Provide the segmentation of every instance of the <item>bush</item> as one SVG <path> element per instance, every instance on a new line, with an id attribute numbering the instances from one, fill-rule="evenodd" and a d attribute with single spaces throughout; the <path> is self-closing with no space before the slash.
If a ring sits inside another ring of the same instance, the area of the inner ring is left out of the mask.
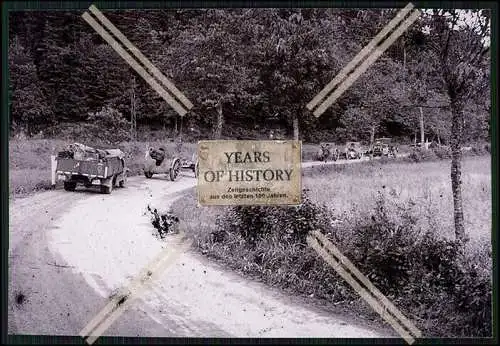
<path id="1" fill-rule="evenodd" d="M 104 106 L 99 112 L 90 113 L 87 119 L 91 126 L 89 130 L 94 138 L 109 142 L 120 142 L 129 139 L 130 135 L 130 124 L 119 111 L 109 106 Z"/>
<path id="2" fill-rule="evenodd" d="M 472 144 L 470 154 L 474 156 L 479 156 L 484 155 L 490 153 L 490 145 L 489 143 L 483 144 L 477 143 L 473 145 Z"/>
<path id="3" fill-rule="evenodd" d="M 422 148 L 415 148 L 410 152 L 409 157 L 410 161 L 415 162 L 419 162 L 436 160 L 437 158 L 436 153 L 432 149 L 426 150 Z"/>
<path id="4" fill-rule="evenodd" d="M 451 157 L 451 151 L 449 147 L 441 145 L 442 146 L 437 146 L 432 149 L 437 158 L 442 159 L 450 159 Z"/>
<path id="5" fill-rule="evenodd" d="M 327 222 L 332 218 L 326 206 L 318 206 L 313 203 L 307 195 L 307 189 L 302 192 L 302 204 L 296 207 L 262 206 L 237 206 L 230 208 L 226 214 L 221 217 L 217 218 L 216 223 L 219 229 L 214 233 L 215 241 L 224 241 L 224 235 L 237 229 L 247 246 L 254 248 L 257 242 L 272 237 L 280 240 L 280 242 L 305 244 L 307 235 L 310 231 L 317 230 L 326 230 L 328 226 Z"/>
<path id="6" fill-rule="evenodd" d="M 148 204 L 147 209 L 151 216 L 151 222 L 157 233 L 156 235 L 161 239 L 165 238 L 167 234 L 172 233 L 177 233 L 178 231 L 179 218 L 170 212 L 160 214 L 156 209 L 152 209 Z"/>
<path id="7" fill-rule="evenodd" d="M 374 211 L 369 218 L 362 218 L 347 224 L 347 231 L 343 230 L 342 234 L 349 234 L 350 241 L 344 239 L 344 252 L 366 276 L 401 308 L 416 319 L 422 321 L 423 327 L 435 335 L 448 336 L 491 336 L 491 279 L 487 271 L 474 264 L 470 257 L 462 253 L 463 247 L 459 242 L 436 237 L 436 230 L 422 230 L 416 227 L 416 218 L 419 214 L 411 200 L 390 207 L 385 197 L 379 193 Z M 451 315 L 450 323 L 445 323 Z"/>

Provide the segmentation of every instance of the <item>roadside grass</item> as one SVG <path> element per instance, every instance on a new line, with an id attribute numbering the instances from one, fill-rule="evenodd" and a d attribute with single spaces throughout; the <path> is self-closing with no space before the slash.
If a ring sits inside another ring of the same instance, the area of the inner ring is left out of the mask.
<path id="1" fill-rule="evenodd" d="M 453 203 L 450 178 L 450 159 L 430 162 L 411 163 L 386 162 L 374 161 L 361 165 L 336 165 L 308 168 L 304 170 L 304 186 L 310 190 L 310 195 L 313 200 L 320 203 L 324 203 L 330 208 L 344 216 L 354 210 L 359 214 L 365 214 L 370 212 L 379 193 L 383 194 L 386 198 L 398 202 L 410 200 L 416 204 L 416 214 L 426 217 L 418 219 L 419 225 L 423 228 L 436 227 L 440 229 L 440 235 L 454 239 Z M 485 239 L 490 240 L 491 234 L 491 156 L 465 158 L 462 163 L 463 173 L 462 177 L 466 228 L 472 240 Z"/>
<path id="2" fill-rule="evenodd" d="M 191 191 L 173 205 L 172 212 L 180 218 L 182 227 L 194 240 L 199 251 L 205 255 L 224 263 L 235 271 L 288 291 L 308 297 L 315 296 L 319 304 L 335 309 L 346 308 L 373 321 L 379 318 L 348 285 L 305 244 L 304 237 L 311 229 L 321 229 L 395 305 L 421 329 L 426 337 L 491 336 L 491 172 L 490 165 L 491 157 L 464 158 L 462 179 L 466 230 L 471 239 L 461 256 L 454 241 L 453 208 L 449 178 L 450 161 L 412 163 L 398 162 L 315 167 L 304 170 L 303 184 L 308 199 L 301 208 L 245 207 L 202 207 L 197 205 L 195 190 Z"/>
<path id="3" fill-rule="evenodd" d="M 11 139 L 9 142 L 9 172 L 10 194 L 14 196 L 21 196 L 37 191 L 51 189 L 51 165 L 50 156 L 55 155 L 67 145 L 76 142 L 71 140 L 47 139 L 41 139 L 21 140 Z M 177 143 L 170 141 L 160 141 L 156 140 L 148 142 L 122 142 L 117 145 L 112 145 L 96 142 L 92 143 L 87 141 L 84 144 L 94 147 L 103 148 L 118 148 L 130 155 L 127 161 L 127 166 L 130 170 L 129 175 L 132 176 L 142 174 L 142 166 L 146 150 L 149 146 L 158 147 L 163 144 L 168 153 L 175 153 L 186 159 L 191 159 L 192 154 L 196 151 L 196 144 L 192 143 L 183 143 L 180 148 Z"/>

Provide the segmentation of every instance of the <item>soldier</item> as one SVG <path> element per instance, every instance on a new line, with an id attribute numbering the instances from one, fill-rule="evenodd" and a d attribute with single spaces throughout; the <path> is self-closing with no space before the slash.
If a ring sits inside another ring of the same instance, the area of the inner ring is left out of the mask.
<path id="1" fill-rule="evenodd" d="M 325 143 L 327 144 L 322 145 L 321 150 L 322 148 L 322 159 L 325 163 L 327 162 L 330 155 L 330 147 L 329 143 Z"/>

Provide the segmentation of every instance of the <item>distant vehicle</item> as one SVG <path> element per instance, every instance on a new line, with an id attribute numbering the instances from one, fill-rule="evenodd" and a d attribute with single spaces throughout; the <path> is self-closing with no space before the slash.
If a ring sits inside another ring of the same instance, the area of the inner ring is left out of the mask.
<path id="1" fill-rule="evenodd" d="M 167 158 L 168 155 L 164 147 L 157 148 L 159 149 L 149 148 L 147 152 L 146 152 L 144 165 L 143 170 L 146 178 L 152 178 L 154 174 L 166 174 L 172 182 L 178 177 L 181 167 L 181 160 L 177 157 L 173 157 Z"/>
<path id="2" fill-rule="evenodd" d="M 332 143 L 322 142 L 321 141 L 319 150 L 317 156 L 317 160 L 327 162 L 329 158 L 333 160 L 333 161 L 337 161 L 339 158 L 339 150 L 334 146 L 336 145 Z"/>
<path id="3" fill-rule="evenodd" d="M 361 159 L 363 156 L 363 152 L 361 142 L 347 142 L 345 146 L 345 151 L 343 156 L 348 160 L 353 159 Z"/>
<path id="4" fill-rule="evenodd" d="M 391 138 L 380 138 L 375 141 L 372 151 L 374 157 L 381 156 L 389 157 L 390 156 L 396 157 L 396 153 L 399 149 L 397 147 L 391 144 Z"/>
<path id="5" fill-rule="evenodd" d="M 101 193 L 110 194 L 115 186 L 124 187 L 126 182 L 126 175 L 127 169 L 125 163 L 125 155 L 120 149 L 110 149 L 104 150 L 92 148 L 78 143 L 74 143 L 65 150 L 59 152 L 56 158 L 57 163 L 56 170 L 57 179 L 64 182 L 64 189 L 67 191 L 74 191 L 79 183 L 88 188 L 99 185 Z"/>

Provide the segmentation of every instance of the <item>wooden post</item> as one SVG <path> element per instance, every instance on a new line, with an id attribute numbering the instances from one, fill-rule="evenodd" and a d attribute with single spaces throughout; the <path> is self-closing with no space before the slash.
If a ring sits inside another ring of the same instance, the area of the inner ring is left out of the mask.
<path id="1" fill-rule="evenodd" d="M 222 100 L 219 100 L 217 104 L 216 103 L 217 119 L 216 127 L 214 131 L 214 139 L 220 139 L 222 132 L 223 123 L 224 121 L 222 107 Z"/>
<path id="2" fill-rule="evenodd" d="M 293 119 L 293 128 L 294 140 L 299 140 L 299 127 L 298 118 L 296 115 Z"/>
<path id="3" fill-rule="evenodd" d="M 56 183 L 56 176 L 57 162 L 55 154 L 50 156 L 51 160 L 51 181 L 52 187 L 55 187 Z"/>
<path id="4" fill-rule="evenodd" d="M 370 133 L 370 144 L 369 148 L 370 152 L 370 159 L 373 159 L 373 148 L 374 144 L 375 130 L 376 129 L 375 125 L 372 125 Z"/>
<path id="5" fill-rule="evenodd" d="M 132 77 L 131 86 L 131 138 L 134 142 L 135 141 L 137 140 L 137 136 L 136 115 L 136 105 L 135 84 L 135 76 Z"/>

